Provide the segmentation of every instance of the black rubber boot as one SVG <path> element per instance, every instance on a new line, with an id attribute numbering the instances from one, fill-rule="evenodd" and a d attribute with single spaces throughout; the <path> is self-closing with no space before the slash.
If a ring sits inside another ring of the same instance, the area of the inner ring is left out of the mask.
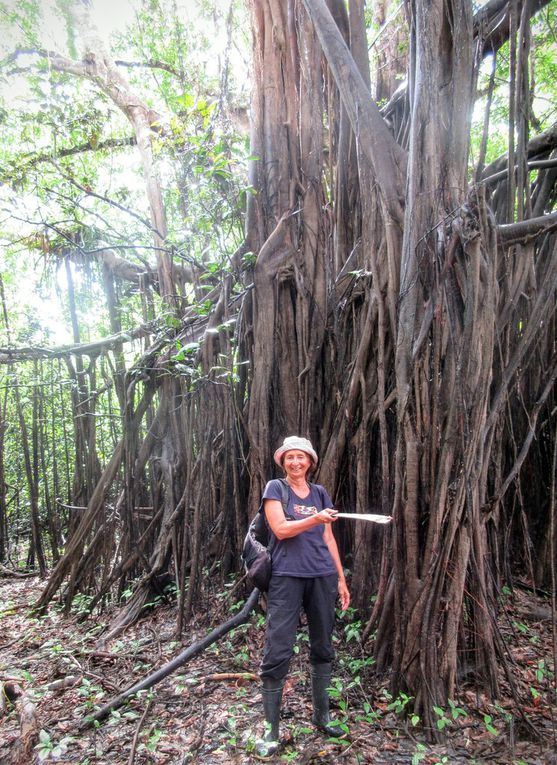
<path id="1" fill-rule="evenodd" d="M 254 755 L 260 759 L 266 759 L 274 755 L 280 747 L 279 732 L 280 711 L 281 705 L 284 680 L 276 680 L 268 678 L 264 678 L 262 684 L 262 694 L 263 708 L 265 723 L 265 730 L 263 736 L 255 742 Z"/>
<path id="2" fill-rule="evenodd" d="M 311 669 L 313 712 L 312 720 L 318 729 L 325 733 L 330 737 L 341 738 L 346 736 L 346 732 L 338 725 L 334 725 L 330 723 L 329 703 L 329 698 L 327 689 L 330 685 L 331 679 L 331 664 L 322 664 L 320 665 L 312 665 Z"/>

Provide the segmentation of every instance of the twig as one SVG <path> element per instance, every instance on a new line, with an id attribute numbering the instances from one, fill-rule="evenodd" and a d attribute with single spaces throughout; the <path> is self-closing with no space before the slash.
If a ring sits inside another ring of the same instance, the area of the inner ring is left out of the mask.
<path id="1" fill-rule="evenodd" d="M 128 761 L 128 765 L 133 765 L 139 737 L 143 723 L 147 715 L 150 708 L 152 702 L 152 698 L 149 698 L 144 711 L 136 727 L 136 730 L 132 742 L 130 754 Z"/>

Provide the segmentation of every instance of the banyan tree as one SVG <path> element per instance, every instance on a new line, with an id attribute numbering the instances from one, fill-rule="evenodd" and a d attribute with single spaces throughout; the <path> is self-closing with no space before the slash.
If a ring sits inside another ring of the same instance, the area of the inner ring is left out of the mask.
<path id="1" fill-rule="evenodd" d="M 61 352 L 78 380 L 74 411 L 92 401 L 95 363 L 110 355 L 123 433 L 113 454 L 100 465 L 94 458 L 94 434 L 77 418 L 75 505 L 85 505 L 35 607 L 43 610 L 57 596 L 69 604 L 78 592 L 89 594 L 91 609 L 134 588 L 104 639 L 119 633 L 170 582 L 176 583 L 178 634 L 212 583 L 240 570 L 239 551 L 248 520 L 258 505 L 262 486 L 273 474 L 272 451 L 286 434 L 310 436 L 320 456 L 317 476 L 343 510 L 392 514 L 391 528 L 339 521 L 336 528 L 349 570 L 354 602 L 367 621 L 365 648 L 375 655 L 379 670 L 391 669 L 393 689 L 409 693 L 425 724 L 434 728 L 433 706 L 453 696 L 459 666 L 470 667 L 476 683 L 497 696 L 497 666 L 506 659 L 497 628 L 497 601 L 501 585 L 519 572 L 540 586 L 551 582 L 555 460 L 555 294 L 557 271 L 555 194 L 557 131 L 554 123 L 540 127 L 534 109 L 536 36 L 553 10 L 543 0 L 491 1 L 476 9 L 469 0 L 413 0 L 396 9 L 385 1 L 366 9 L 364 0 L 248 0 L 252 34 L 249 185 L 244 218 L 244 240 L 207 291 L 198 264 L 176 259 L 167 237 L 164 200 L 153 145 L 164 135 L 166 121 L 135 92 L 87 21 L 87 4 L 75 3 L 72 22 L 80 52 L 73 58 L 39 50 L 53 73 L 86 79 L 129 120 L 132 146 L 142 164 L 156 261 L 127 261 L 108 247 L 95 251 L 108 285 L 133 280 L 148 307 L 157 294 L 158 323 L 148 311 L 140 329 L 123 326 L 116 301 L 111 303 L 111 339 Z M 507 113 L 500 157 L 487 163 L 488 138 L 496 129 L 495 102 L 501 76 L 506 78 Z M 151 339 L 142 356 L 127 368 L 121 349 L 132 331 Z M 480 104 L 485 120 L 471 152 L 472 116 Z M 13 365 L 23 356 L 4 348 L 2 360 Z M 191 295 L 203 295 L 206 312 L 195 311 Z M 68 241 L 64 257 L 87 257 Z M 368 36 L 371 15 L 381 31 L 372 42 Z"/>

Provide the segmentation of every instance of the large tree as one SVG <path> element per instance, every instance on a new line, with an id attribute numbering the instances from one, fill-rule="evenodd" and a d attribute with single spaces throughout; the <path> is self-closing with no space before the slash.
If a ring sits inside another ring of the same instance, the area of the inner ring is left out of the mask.
<path id="1" fill-rule="evenodd" d="M 381 668 L 393 662 L 393 690 L 409 692 L 426 726 L 435 731 L 434 709 L 454 694 L 459 661 L 471 661 L 478 682 L 497 695 L 497 658 L 504 659 L 496 628 L 496 605 L 502 565 L 500 543 L 507 530 L 498 509 L 517 471 L 517 455 L 507 452 L 516 379 L 538 379 L 533 395 L 537 410 L 554 397 L 555 359 L 541 351 L 553 342 L 556 264 L 552 230 L 556 223 L 551 162 L 532 186 L 527 166 L 535 151 L 523 111 L 531 95 L 527 79 L 531 17 L 538 7 L 527 3 L 518 11 L 500 3 L 487 5 L 475 18 L 469 2 L 412 3 L 406 7 L 409 39 L 407 82 L 381 112 L 371 94 L 363 24 L 363 4 L 312 1 L 252 3 L 254 38 L 254 151 L 258 157 L 253 218 L 247 218 L 251 248 L 259 253 L 254 272 L 252 381 L 249 419 L 253 476 L 264 478 L 272 446 L 282 432 L 298 430 L 314 438 L 323 457 L 319 474 L 339 501 L 393 512 L 392 562 L 386 545 L 380 564 L 378 532 L 358 528 L 345 540 L 352 555 L 353 587 L 360 607 L 379 589 L 369 627 L 379 626 L 374 648 Z M 520 59 L 511 63 L 511 95 L 517 108 L 510 130 L 517 173 L 504 174 L 506 201 L 500 219 L 493 208 L 494 186 L 469 164 L 472 116 L 483 59 L 500 49 L 504 24 Z M 526 222 L 534 206 L 547 215 Z M 551 155 L 555 143 L 550 139 L 541 156 Z"/>
<path id="2" fill-rule="evenodd" d="M 364 0 L 249 0 L 253 36 L 250 171 L 245 213 L 245 239 L 217 272 L 195 258 L 177 264 L 167 224 L 170 205 L 163 192 L 154 151 L 172 139 L 182 201 L 188 197 L 188 147 L 177 117 L 154 111 L 94 36 L 78 2 L 72 27 L 81 50 L 73 57 L 36 49 L 51 71 L 85 80 L 126 117 L 142 165 L 155 261 L 146 267 L 126 262 L 107 247 L 93 250 L 102 259 L 113 335 L 102 344 L 58 350 L 59 355 L 95 358 L 113 353 L 123 435 L 95 485 L 88 486 L 87 504 L 37 606 L 44 608 L 62 588 L 69 602 L 77 591 L 88 591 L 95 603 L 135 581 L 135 595 L 109 635 L 115 634 L 173 579 L 179 594 L 178 631 L 210 581 L 202 572 L 235 572 L 243 532 L 272 468 L 271 453 L 282 436 L 296 432 L 311 437 L 320 455 L 318 475 L 341 507 L 393 513 L 393 531 L 338 524 L 356 605 L 366 617 L 379 667 L 393 666 L 393 690 L 409 693 L 426 726 L 435 732 L 434 708 L 453 696 L 459 663 L 472 666 L 477 682 L 497 694 L 497 660 L 505 661 L 496 626 L 498 592 L 511 567 L 548 582 L 552 575 L 547 540 L 554 449 L 556 229 L 554 114 L 535 114 L 536 34 L 543 34 L 545 2 L 491 2 L 475 13 L 467 0 L 407 3 L 400 18 L 384 3 L 376 18 L 397 29 L 370 67 Z M 134 329 L 153 338 L 143 356 L 125 369 L 121 317 L 110 285 L 131 280 L 163 321 Z M 34 356 L 36 349 L 5 349 L 5 362 Z M 508 130 L 503 139 L 490 124 L 503 113 Z M 479 102 L 486 116 L 478 129 L 471 118 Z M 74 246 L 82 259 L 93 254 Z M 537 481 L 522 481 L 526 469 Z"/>

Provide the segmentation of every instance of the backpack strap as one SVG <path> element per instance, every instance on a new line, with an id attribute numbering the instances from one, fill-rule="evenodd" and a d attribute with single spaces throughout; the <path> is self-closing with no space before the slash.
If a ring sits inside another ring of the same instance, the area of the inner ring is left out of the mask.
<path id="1" fill-rule="evenodd" d="M 286 479 L 277 479 L 280 481 L 281 495 L 281 503 L 284 515 L 286 520 L 296 520 L 289 515 L 287 511 L 290 488 Z M 261 503 L 260 511 L 265 519 L 265 522 L 269 531 L 269 541 L 268 548 L 271 552 L 277 541 L 269 525 L 264 512 L 264 502 Z"/>
<path id="2" fill-rule="evenodd" d="M 287 510 L 289 497 L 290 488 L 288 482 L 284 479 L 279 479 L 281 486 L 281 502 L 284 514 L 287 520 L 291 519 L 288 514 Z"/>
<path id="3" fill-rule="evenodd" d="M 281 479 L 276 479 L 280 482 L 281 494 L 281 503 L 284 514 L 287 520 L 294 520 L 296 519 L 289 515 L 287 511 L 289 496 L 290 488 L 286 479 L 279 478 Z M 258 512 L 264 515 L 264 502 L 262 501 L 259 508 Z"/>

